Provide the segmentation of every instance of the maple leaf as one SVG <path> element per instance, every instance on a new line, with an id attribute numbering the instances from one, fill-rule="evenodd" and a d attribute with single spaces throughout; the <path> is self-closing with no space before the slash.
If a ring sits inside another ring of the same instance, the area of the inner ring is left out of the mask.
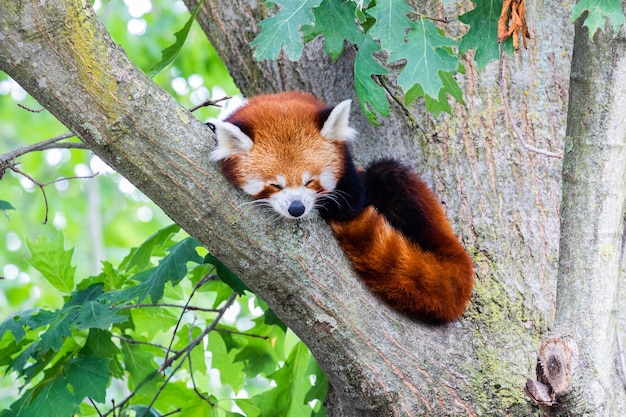
<path id="1" fill-rule="evenodd" d="M 406 14 L 414 11 L 403 0 L 386 0 L 382 1 L 378 1 L 375 6 L 366 12 L 377 20 L 371 27 L 368 32 L 373 39 L 379 40 L 382 48 L 387 51 L 392 52 L 403 45 L 406 29 L 410 27 L 412 23 Z"/>
<path id="2" fill-rule="evenodd" d="M 580 0 L 573 8 L 570 22 L 574 21 L 582 15 L 586 10 L 588 14 L 583 25 L 589 28 L 589 38 L 593 37 L 596 32 L 604 27 L 607 18 L 614 29 L 614 36 L 625 23 L 625 17 L 622 8 L 622 2 L 619 0 Z"/>
<path id="3" fill-rule="evenodd" d="M 372 124 L 377 124 L 376 119 L 376 113 L 370 110 L 369 106 L 384 116 L 389 116 L 389 103 L 381 86 L 376 83 L 372 78 L 373 75 L 385 75 L 389 73 L 387 69 L 381 65 L 373 58 L 372 54 L 381 50 L 380 45 L 376 42 L 368 35 L 366 35 L 356 55 L 354 67 L 355 87 L 362 112 Z"/>
<path id="4" fill-rule="evenodd" d="M 472 49 L 475 49 L 475 55 L 474 59 L 477 65 L 478 69 L 482 69 L 486 64 L 493 60 L 498 59 L 499 55 L 497 26 L 502 7 L 502 0 L 473 0 L 476 7 L 458 18 L 463 23 L 469 25 L 469 30 L 462 38 L 459 48 L 459 53 L 465 53 Z"/>
<path id="5" fill-rule="evenodd" d="M 293 61 L 297 61 L 300 57 L 304 46 L 303 41 L 303 37 L 300 31 L 301 27 L 307 25 L 313 25 L 314 21 L 314 17 L 312 9 L 319 6 L 322 0 L 282 0 L 279 2 L 281 7 L 280 11 L 275 15 L 265 19 L 260 22 L 261 30 L 255 39 L 251 42 L 250 46 L 256 48 L 254 52 L 254 57 L 259 61 L 266 59 L 271 60 L 277 59 L 283 47 L 288 58 Z"/>
<path id="6" fill-rule="evenodd" d="M 389 62 L 397 61 L 402 59 L 406 60 L 406 64 L 398 78 L 398 83 L 406 93 L 418 83 L 426 94 L 432 97 L 437 97 L 444 84 L 438 72 L 455 72 L 459 65 L 458 58 L 445 48 L 458 45 L 455 41 L 442 35 L 439 30 L 430 20 L 420 19 L 413 24 L 407 36 L 407 42 L 390 55 Z"/>
<path id="7" fill-rule="evenodd" d="M 340 2 L 333 0 L 323 0 L 319 7 L 314 9 L 315 23 L 313 26 L 303 26 L 302 29 L 306 43 L 319 35 L 324 35 L 324 54 L 330 54 L 333 60 L 336 60 L 343 51 L 345 39 L 354 44 L 360 44 L 364 36 L 362 31 L 354 23 L 355 14 L 357 5 L 352 2 Z"/>

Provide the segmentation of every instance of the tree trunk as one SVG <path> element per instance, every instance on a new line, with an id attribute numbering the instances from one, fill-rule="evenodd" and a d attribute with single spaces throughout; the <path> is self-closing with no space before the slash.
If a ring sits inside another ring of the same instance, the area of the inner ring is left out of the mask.
<path id="1" fill-rule="evenodd" d="M 535 352 L 552 325 L 557 273 L 561 160 L 526 151 L 514 137 L 503 108 L 495 63 L 478 73 L 468 57 L 465 63 L 467 72 L 461 79 L 467 105 L 453 105 L 454 116 L 431 117 L 419 103 L 406 108 L 393 80 L 381 80 L 392 103 L 391 116 L 379 127 L 370 126 L 355 109 L 352 117 L 362 136 L 353 151 L 362 164 L 383 154 L 401 158 L 421 172 L 443 203 L 458 235 L 474 258 L 477 273 L 471 305 L 462 319 L 446 326 L 431 326 L 405 318 L 375 299 L 353 272 L 321 219 L 270 225 L 261 211 L 241 209 L 246 197 L 229 185 L 207 156 L 215 141 L 210 131 L 136 68 L 109 36 L 89 5 L 77 0 L 51 0 L 44 2 L 0 0 L 0 66 L 112 167 L 125 176 L 236 273 L 304 340 L 331 381 L 329 416 L 466 415 L 531 415 L 536 410 L 521 391 L 527 377 L 533 375 Z M 355 52 L 351 47 L 335 62 L 323 56 L 320 39 L 308 45 L 300 62 L 254 62 L 248 44 L 258 31 L 257 23 L 266 12 L 258 1 L 205 0 L 197 19 L 229 68 L 245 95 L 296 88 L 311 91 L 331 105 L 354 96 L 352 67 Z M 529 6 L 535 32 L 529 50 L 509 58 L 504 80 L 513 121 L 523 131 L 526 143 L 559 152 L 564 137 L 571 34 L 567 24 L 567 9 L 544 3 Z M 458 14 L 451 3 L 428 14 Z"/>
<path id="2" fill-rule="evenodd" d="M 617 373 L 615 365 L 619 360 L 617 327 L 619 310 L 624 304 L 618 300 L 618 283 L 623 276 L 621 268 L 623 246 L 626 191 L 626 120 L 625 116 L 626 82 L 626 33 L 623 29 L 615 38 L 609 30 L 591 38 L 581 18 L 576 23 L 570 87 L 570 99 L 563 171 L 563 198 L 562 202 L 560 251 L 555 322 L 551 337 L 545 340 L 539 354 L 538 379 L 552 388 L 560 406 L 548 408 L 555 415 L 596 415 L 617 416 L 626 414 L 624 386 Z"/>

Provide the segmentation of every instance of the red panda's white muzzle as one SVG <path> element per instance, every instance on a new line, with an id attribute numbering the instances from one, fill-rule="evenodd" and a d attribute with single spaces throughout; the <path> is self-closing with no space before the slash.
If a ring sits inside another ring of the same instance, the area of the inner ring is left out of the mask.
<path id="1" fill-rule="evenodd" d="M 298 219 L 303 217 L 310 212 L 314 206 L 316 197 L 316 193 L 312 190 L 305 187 L 298 187 L 294 188 L 285 188 L 270 196 L 267 200 L 275 211 L 287 219 Z"/>

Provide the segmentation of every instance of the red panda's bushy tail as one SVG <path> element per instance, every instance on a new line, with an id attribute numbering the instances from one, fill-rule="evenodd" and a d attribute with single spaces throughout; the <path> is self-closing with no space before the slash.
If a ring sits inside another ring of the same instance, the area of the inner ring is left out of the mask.
<path id="1" fill-rule="evenodd" d="M 355 269 L 373 291 L 395 308 L 407 314 L 420 319 L 437 322 L 449 322 L 462 315 L 470 298 L 473 285 L 473 266 L 472 261 L 455 235 L 441 206 L 425 183 L 407 167 L 394 160 L 381 160 L 370 165 L 365 172 L 364 179 L 368 207 L 358 215 L 347 221 L 331 221 L 331 226 L 342 248 L 350 259 Z"/>

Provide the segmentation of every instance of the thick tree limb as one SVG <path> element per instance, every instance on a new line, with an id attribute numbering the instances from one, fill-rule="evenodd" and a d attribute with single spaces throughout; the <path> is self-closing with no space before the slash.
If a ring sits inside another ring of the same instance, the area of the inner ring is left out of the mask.
<path id="1" fill-rule="evenodd" d="M 225 182 L 215 165 L 207 160 L 212 133 L 135 67 L 112 41 L 89 5 L 77 0 L 54 0 L 43 2 L 4 0 L 0 3 L 0 66 L 96 153 L 158 204 L 170 217 L 205 245 L 245 280 L 310 347 L 333 383 L 346 409 L 359 416 L 412 414 L 416 410 L 431 409 L 435 403 L 451 404 L 452 409 L 470 409 L 468 381 L 455 361 L 455 344 L 465 337 L 468 321 L 432 329 L 410 321 L 381 306 L 354 275 L 323 222 L 315 219 L 307 222 L 270 224 L 257 211 L 242 209 L 243 197 Z M 443 381 L 453 385 L 454 389 L 444 388 Z"/>

